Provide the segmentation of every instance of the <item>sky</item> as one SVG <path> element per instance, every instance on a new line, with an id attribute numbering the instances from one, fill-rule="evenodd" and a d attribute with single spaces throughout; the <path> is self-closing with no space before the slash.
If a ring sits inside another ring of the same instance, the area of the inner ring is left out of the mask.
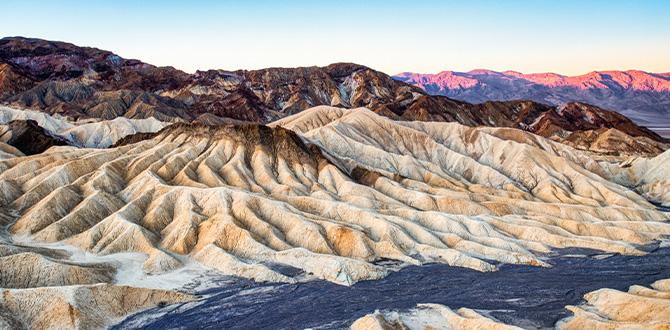
<path id="1" fill-rule="evenodd" d="M 156 65 L 170 65 L 188 72 L 210 69 L 255 69 L 269 67 L 321 66 L 337 62 L 354 62 L 391 74 L 407 71 L 433 73 L 445 70 L 468 71 L 473 69 L 512 70 L 528 73 L 549 72 L 575 75 L 597 70 L 616 70 L 637 69 L 652 72 L 670 72 L 670 1 L 565 0 L 561 1 L 483 1 L 362 0 L 316 1 L 138 1 L 67 1 L 1 0 L 0 37 L 21 36 L 66 41 L 82 46 L 91 46 L 112 51 L 126 58 L 134 58 Z"/>

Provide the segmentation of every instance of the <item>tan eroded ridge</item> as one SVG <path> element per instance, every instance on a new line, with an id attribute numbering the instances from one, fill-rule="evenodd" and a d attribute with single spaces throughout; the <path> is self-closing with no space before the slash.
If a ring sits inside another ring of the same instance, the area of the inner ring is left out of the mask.
<path id="1" fill-rule="evenodd" d="M 119 263 L 77 258 L 71 247 L 98 257 L 133 252 L 143 256 L 140 262 L 146 275 L 171 273 L 194 261 L 225 274 L 261 281 L 293 282 L 299 279 L 277 271 L 276 264 L 291 266 L 313 276 L 344 285 L 385 276 L 389 269 L 374 262 L 383 258 L 411 264 L 437 262 L 491 272 L 496 268 L 490 261 L 545 266 L 541 256 L 553 248 L 582 247 L 632 255 L 644 254 L 638 246 L 670 235 L 669 217 L 644 198 L 666 204 L 668 173 L 663 165 L 667 152 L 653 159 L 635 158 L 619 164 L 592 158 L 591 154 L 515 129 L 473 128 L 453 123 L 395 122 L 364 109 L 345 110 L 319 106 L 268 126 L 256 125 L 213 126 L 174 124 L 157 133 L 127 139 L 119 147 L 108 149 L 79 149 L 72 147 L 53 147 L 42 154 L 26 157 L 14 148 L 0 142 L 0 234 L 0 326 L 24 328 L 73 327 L 86 329 L 103 327 L 132 312 L 164 302 L 188 301 L 194 297 L 168 291 L 119 285 Z M 449 313 L 433 307 L 429 314 L 441 315 L 455 326 L 503 326 L 464 310 Z"/>
<path id="2" fill-rule="evenodd" d="M 132 287 L 124 285 L 115 285 L 116 268 L 114 264 L 81 260 L 73 260 L 71 253 L 63 249 L 26 245 L 16 242 L 3 231 L 0 235 L 0 329 L 100 329 L 118 321 L 128 314 L 164 303 L 171 303 L 194 300 L 193 296 L 177 292 L 147 288 Z M 0 209 L 0 228 L 4 228 L 15 219 L 5 209 Z"/>
<path id="3" fill-rule="evenodd" d="M 614 171 L 572 148 L 520 131 L 509 131 L 501 138 L 487 129 L 472 128 L 452 123 L 395 122 L 363 109 L 347 110 L 319 106 L 276 123 L 298 132 L 304 138 L 284 128 L 249 125 L 211 127 L 178 124 L 168 127 L 149 140 L 108 150 L 85 150 L 59 146 L 37 156 L 10 158 L 0 162 L 0 203 L 19 214 L 9 229 L 13 235 L 46 242 L 62 242 L 102 256 L 122 252 L 145 252 L 144 270 L 148 273 L 168 272 L 182 266 L 179 255 L 186 255 L 222 272 L 265 281 L 294 281 L 271 268 L 276 263 L 292 266 L 341 285 L 384 276 L 388 270 L 371 263 L 384 257 L 409 263 L 438 262 L 485 271 L 496 270 L 489 261 L 545 266 L 538 255 L 553 248 L 582 247 L 634 255 L 644 253 L 635 247 L 670 234 L 669 218 L 629 188 L 605 179 Z"/>
<path id="4" fill-rule="evenodd" d="M 188 301 L 193 299 L 190 295 L 169 291 L 104 284 L 84 285 L 53 287 L 44 287 L 25 289 L 0 289 L 0 329 L 103 329 L 130 313 L 168 302 Z"/>
<path id="5" fill-rule="evenodd" d="M 383 313 L 378 311 L 364 316 L 356 320 L 350 327 L 351 330 L 425 330 L 429 329 L 440 330 L 462 330 L 479 329 L 502 330 L 519 330 L 522 328 L 504 324 L 484 316 L 471 309 L 465 308 L 461 308 L 455 311 L 445 306 L 437 304 L 420 304 L 415 308 L 400 312 L 395 311 Z"/>
<path id="6" fill-rule="evenodd" d="M 670 329 L 670 278 L 654 282 L 650 288 L 637 285 L 631 286 L 627 292 L 623 292 L 612 289 L 602 289 L 591 292 L 584 296 L 586 303 L 580 306 L 566 306 L 574 315 L 557 322 L 557 328 L 566 330 L 579 329 Z"/>

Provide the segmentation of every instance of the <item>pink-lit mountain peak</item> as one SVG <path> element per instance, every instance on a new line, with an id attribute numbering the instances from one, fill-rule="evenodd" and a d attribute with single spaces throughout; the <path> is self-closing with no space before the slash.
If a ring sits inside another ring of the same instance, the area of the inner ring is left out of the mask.
<path id="1" fill-rule="evenodd" d="M 619 87 L 627 90 L 650 91 L 665 92 L 670 91 L 670 77 L 646 72 L 638 70 L 629 70 L 625 71 L 596 71 L 580 76 L 570 77 L 566 77 L 566 82 L 572 86 L 584 88 L 602 88 L 619 86 Z"/>
<path id="2" fill-rule="evenodd" d="M 582 90 L 589 89 L 609 89 L 613 88 L 627 90 L 666 92 L 670 91 L 670 73 L 662 73 L 656 74 L 638 70 L 614 71 L 593 71 L 579 76 L 567 76 L 551 72 L 526 74 L 510 70 L 501 72 L 483 69 L 476 69 L 466 72 L 444 71 L 434 74 L 418 74 L 406 72 L 396 76 L 405 80 L 409 80 L 418 85 L 433 85 L 440 88 L 468 88 L 478 84 L 495 84 L 497 79 L 502 83 L 514 80 L 522 80 L 547 87 L 569 87 Z"/>
<path id="3" fill-rule="evenodd" d="M 575 76 L 568 76 L 550 72 L 526 74 L 514 71 L 504 71 L 500 72 L 479 69 L 466 72 L 445 71 L 434 74 L 423 74 L 405 73 L 395 76 L 395 79 L 417 86 L 434 95 L 440 95 L 473 103 L 481 103 L 493 100 L 504 101 L 524 99 L 552 105 L 557 105 L 575 101 L 582 102 L 621 112 L 640 123 L 657 127 L 670 127 L 670 73 L 653 73 L 637 70 L 615 71 L 595 71 Z"/>

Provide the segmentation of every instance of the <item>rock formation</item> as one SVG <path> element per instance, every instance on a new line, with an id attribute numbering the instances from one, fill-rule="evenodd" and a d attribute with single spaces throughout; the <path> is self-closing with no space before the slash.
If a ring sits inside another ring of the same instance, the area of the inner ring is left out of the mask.
<path id="1" fill-rule="evenodd" d="M 667 151 L 653 158 L 632 158 L 620 165 L 620 167 L 625 169 L 625 177 L 629 178 L 628 184 L 632 186 L 647 199 L 670 208 L 670 182 L 668 178 L 670 175 L 670 151 Z"/>
<path id="2" fill-rule="evenodd" d="M 253 279 L 292 281 L 271 268 L 271 264 L 286 264 L 335 283 L 349 284 L 386 275 L 386 270 L 370 263 L 383 257 L 413 264 L 439 262 L 486 271 L 496 270 L 487 260 L 544 266 L 538 255 L 557 247 L 583 247 L 634 255 L 644 253 L 635 247 L 670 233 L 669 217 L 627 187 L 605 179 L 624 181 L 625 168 L 616 174 L 577 150 L 519 131 L 497 134 L 452 123 L 394 122 L 364 109 L 346 110 L 320 106 L 266 127 L 257 124 L 217 126 L 174 124 L 144 141 L 106 150 L 83 150 L 64 146 L 36 158 L 12 158 L 0 162 L 0 185 L 4 187 L 0 203 L 19 215 L 10 227 L 11 233 L 47 242 L 63 242 L 100 255 L 122 252 L 146 253 L 145 273 L 168 272 L 182 266 L 179 255 L 187 255 L 215 268 L 222 268 Z"/>
<path id="3" fill-rule="evenodd" d="M 16 109 L 0 106 L 0 140 L 16 147 L 28 155 L 40 153 L 52 146 L 59 145 L 69 145 L 92 148 L 101 148 L 110 146 L 126 136 L 138 133 L 156 132 L 169 124 L 152 118 L 142 119 L 130 119 L 121 117 L 111 120 L 96 121 L 91 120 L 74 124 L 64 118 L 34 111 Z"/>
<path id="4" fill-rule="evenodd" d="M 176 290 L 186 285 L 160 281 L 168 276 L 181 277 L 185 269 L 236 276 L 260 282 L 292 283 L 320 279 L 343 285 L 381 278 L 402 266 L 440 263 L 492 273 L 503 263 L 550 267 L 545 256 L 558 248 L 585 248 L 636 256 L 646 254 L 644 245 L 670 236 L 670 214 L 661 210 L 670 206 L 670 155 L 668 141 L 620 114 L 580 102 L 545 104 L 532 101 L 491 101 L 473 104 L 429 93 L 364 66 L 346 63 L 317 67 L 185 73 L 170 67 L 157 67 L 102 50 L 58 42 L 16 37 L 0 39 L 0 102 L 9 106 L 0 106 L 0 328 L 102 328 L 137 310 L 196 298 Z M 667 281 L 658 281 L 651 289 L 634 286 L 626 293 L 604 288 L 586 295 L 587 304 L 570 308 L 576 315 L 558 323 L 563 328 L 667 327 Z M 454 311 L 440 305 L 421 305 L 407 312 L 374 313 L 355 322 L 353 329 L 512 328 L 468 309 Z M 661 77 L 638 78 L 644 74 L 626 73 L 636 94 L 660 88 Z M 566 77 L 522 77 L 514 72 L 503 74 L 561 89 L 574 83 Z M 608 81 L 622 83 L 624 74 L 580 82 L 584 95 Z M 459 80 L 461 90 L 473 87 Z"/>
<path id="5" fill-rule="evenodd" d="M 112 262 L 108 263 L 77 260 L 68 249 L 36 244 L 30 241 L 21 241 L 7 234 L 4 229 L 14 221 L 14 216 L 4 207 L 0 212 L 0 225 L 3 229 L 0 233 L 0 329 L 99 329 L 117 321 L 127 314 L 161 304 L 192 300 L 192 296 L 175 292 L 145 288 L 139 288 L 122 285 L 115 285 L 116 265 Z"/>
<path id="6" fill-rule="evenodd" d="M 627 293 L 612 289 L 602 289 L 589 293 L 584 296 L 586 303 L 580 306 L 566 306 L 574 315 L 560 321 L 557 325 L 558 329 L 643 329 L 666 329 L 670 327 L 670 278 L 652 283 L 651 288 L 635 285 L 630 287 Z"/>
<path id="7" fill-rule="evenodd" d="M 79 285 L 60 287 L 45 287 L 26 289 L 0 289 L 0 329 L 103 329 L 130 313 L 162 304 L 193 300 L 191 296 L 175 292 L 106 284 L 96 284 L 94 285 Z"/>
<path id="8" fill-rule="evenodd" d="M 355 321 L 351 326 L 351 330 L 423 330 L 427 329 L 444 330 L 459 330 L 480 329 L 503 330 L 520 330 L 521 328 L 504 324 L 483 316 L 471 309 L 463 308 L 453 311 L 445 306 L 437 304 L 419 304 L 416 308 L 401 312 L 391 312 L 383 313 L 378 311 L 372 314 L 369 314 Z"/>
<path id="9" fill-rule="evenodd" d="M 617 329 L 667 329 L 670 325 L 670 279 L 656 281 L 649 287 L 636 285 L 632 286 L 625 292 L 607 288 L 587 293 L 584 297 L 585 303 L 579 306 L 566 306 L 572 315 L 556 322 L 555 328 L 563 330 L 582 329 L 606 330 Z M 475 311 L 467 308 L 461 308 L 455 311 L 445 306 L 437 304 L 419 304 L 416 308 L 400 311 L 377 311 L 356 320 L 351 326 L 351 330 L 378 330 L 401 329 L 413 330 L 434 329 L 521 329 L 514 326 L 507 325 L 481 315 Z"/>
<path id="10" fill-rule="evenodd" d="M 53 135 L 45 130 L 32 120 L 14 120 L 4 124 L 0 124 L 0 141 L 6 143 L 15 147 L 25 154 L 30 155 L 41 153 L 53 146 L 62 145 L 69 145 L 65 139 Z"/>
<path id="11" fill-rule="evenodd" d="M 654 159 L 632 158 L 620 163 L 600 161 L 588 153 L 519 129 L 465 126 L 457 123 L 395 121 L 363 108 L 347 109 L 323 106 L 306 110 L 268 125 L 237 123 L 213 126 L 177 122 L 157 132 L 128 137 L 110 149 L 82 149 L 71 146 L 52 147 L 44 153 L 28 156 L 0 141 L 0 224 L 8 231 L 0 234 L 0 323 L 30 328 L 63 327 L 98 328 L 131 311 L 165 302 L 188 300 L 190 296 L 163 291 L 159 287 L 131 288 L 118 281 L 124 258 L 132 258 L 137 276 L 151 277 L 176 272 L 193 262 L 221 273 L 259 281 L 286 282 L 321 279 L 344 285 L 384 277 L 392 270 L 376 261 L 391 259 L 406 265 L 436 262 L 483 271 L 495 271 L 499 262 L 548 267 L 541 257 L 555 248 L 580 247 L 630 255 L 644 255 L 640 246 L 670 235 L 670 217 L 641 196 L 665 196 L 653 187 L 666 187 L 670 174 L 663 170 L 668 151 Z M 494 323 L 465 310 L 453 312 L 434 306 L 424 312 L 440 316 L 461 327 Z M 45 127 L 68 126 L 45 115 Z M 301 272 L 286 274 L 286 265 Z"/>

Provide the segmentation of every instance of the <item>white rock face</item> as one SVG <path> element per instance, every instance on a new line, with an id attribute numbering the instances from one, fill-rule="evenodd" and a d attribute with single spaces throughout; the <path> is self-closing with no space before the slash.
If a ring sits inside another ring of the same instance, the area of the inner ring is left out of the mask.
<path id="1" fill-rule="evenodd" d="M 63 118 L 58 117 L 35 111 L 14 109 L 0 105 L 0 124 L 8 123 L 13 120 L 34 120 L 42 127 L 54 135 L 62 137 L 69 141 L 74 145 L 91 148 L 104 148 L 110 146 L 122 138 L 131 134 L 147 132 L 156 132 L 170 124 L 159 121 L 152 117 L 145 119 L 130 119 L 123 117 L 118 117 L 113 120 L 83 123 L 72 123 Z"/>
<path id="2" fill-rule="evenodd" d="M 5 147 L 0 162 L 0 209 L 7 213 L 0 220 L 8 230 L 5 247 L 8 267 L 20 261 L 21 269 L 12 269 L 9 277 L 0 277 L 5 286 L 25 291 L 44 284 L 60 288 L 64 285 L 119 281 L 117 265 L 100 262 L 94 263 L 38 249 L 44 244 L 67 245 L 99 257 L 135 253 L 144 276 L 171 274 L 194 262 L 221 272 L 260 281 L 293 282 L 299 279 L 282 274 L 275 265 L 289 266 L 304 271 L 303 277 L 319 278 L 343 285 L 384 277 L 390 270 L 374 262 L 387 258 L 410 264 L 436 262 L 483 271 L 497 270 L 488 260 L 547 267 L 541 256 L 553 248 L 580 247 L 632 255 L 645 254 L 637 247 L 670 234 L 670 214 L 659 211 L 634 190 L 637 176 L 646 178 L 657 167 L 638 165 L 629 168 L 602 164 L 585 153 L 519 130 L 468 127 L 453 123 L 395 122 L 364 109 L 346 110 L 319 106 L 272 124 L 273 128 L 257 125 L 207 127 L 174 124 L 151 139 L 111 149 L 83 149 L 56 146 L 41 154 L 24 158 Z M 655 181 L 668 180 L 667 174 L 652 174 Z"/>
<path id="3" fill-rule="evenodd" d="M 0 106 L 0 123 L 7 123 L 14 120 L 33 120 L 37 122 L 39 126 L 40 126 L 46 130 L 54 133 L 72 128 L 75 125 L 64 119 L 57 116 L 52 116 L 48 114 L 41 112 L 29 110 L 24 110 L 12 108 L 4 106 Z"/>
<path id="4" fill-rule="evenodd" d="M 628 175 L 633 178 L 636 189 L 646 198 L 670 208 L 670 150 L 652 158 L 638 158 L 632 161 L 627 169 Z"/>
<path id="5" fill-rule="evenodd" d="M 503 330 L 520 330 L 521 328 L 504 324 L 481 315 L 474 310 L 463 308 L 453 311 L 445 306 L 437 304 L 419 304 L 416 308 L 401 312 L 389 312 L 383 313 L 378 311 L 372 314 L 369 314 L 355 321 L 351 326 L 351 330 L 390 330 L 394 329 L 419 330 L 431 329 L 440 330 L 461 330 L 480 329 Z"/>
<path id="6" fill-rule="evenodd" d="M 583 297 L 586 301 L 585 305 L 566 307 L 575 314 L 558 322 L 557 328 L 566 330 L 573 329 L 666 329 L 670 328 L 670 278 L 653 283 L 650 288 L 636 285 L 629 288 L 628 293 L 612 289 L 602 289 L 588 293 Z"/>

